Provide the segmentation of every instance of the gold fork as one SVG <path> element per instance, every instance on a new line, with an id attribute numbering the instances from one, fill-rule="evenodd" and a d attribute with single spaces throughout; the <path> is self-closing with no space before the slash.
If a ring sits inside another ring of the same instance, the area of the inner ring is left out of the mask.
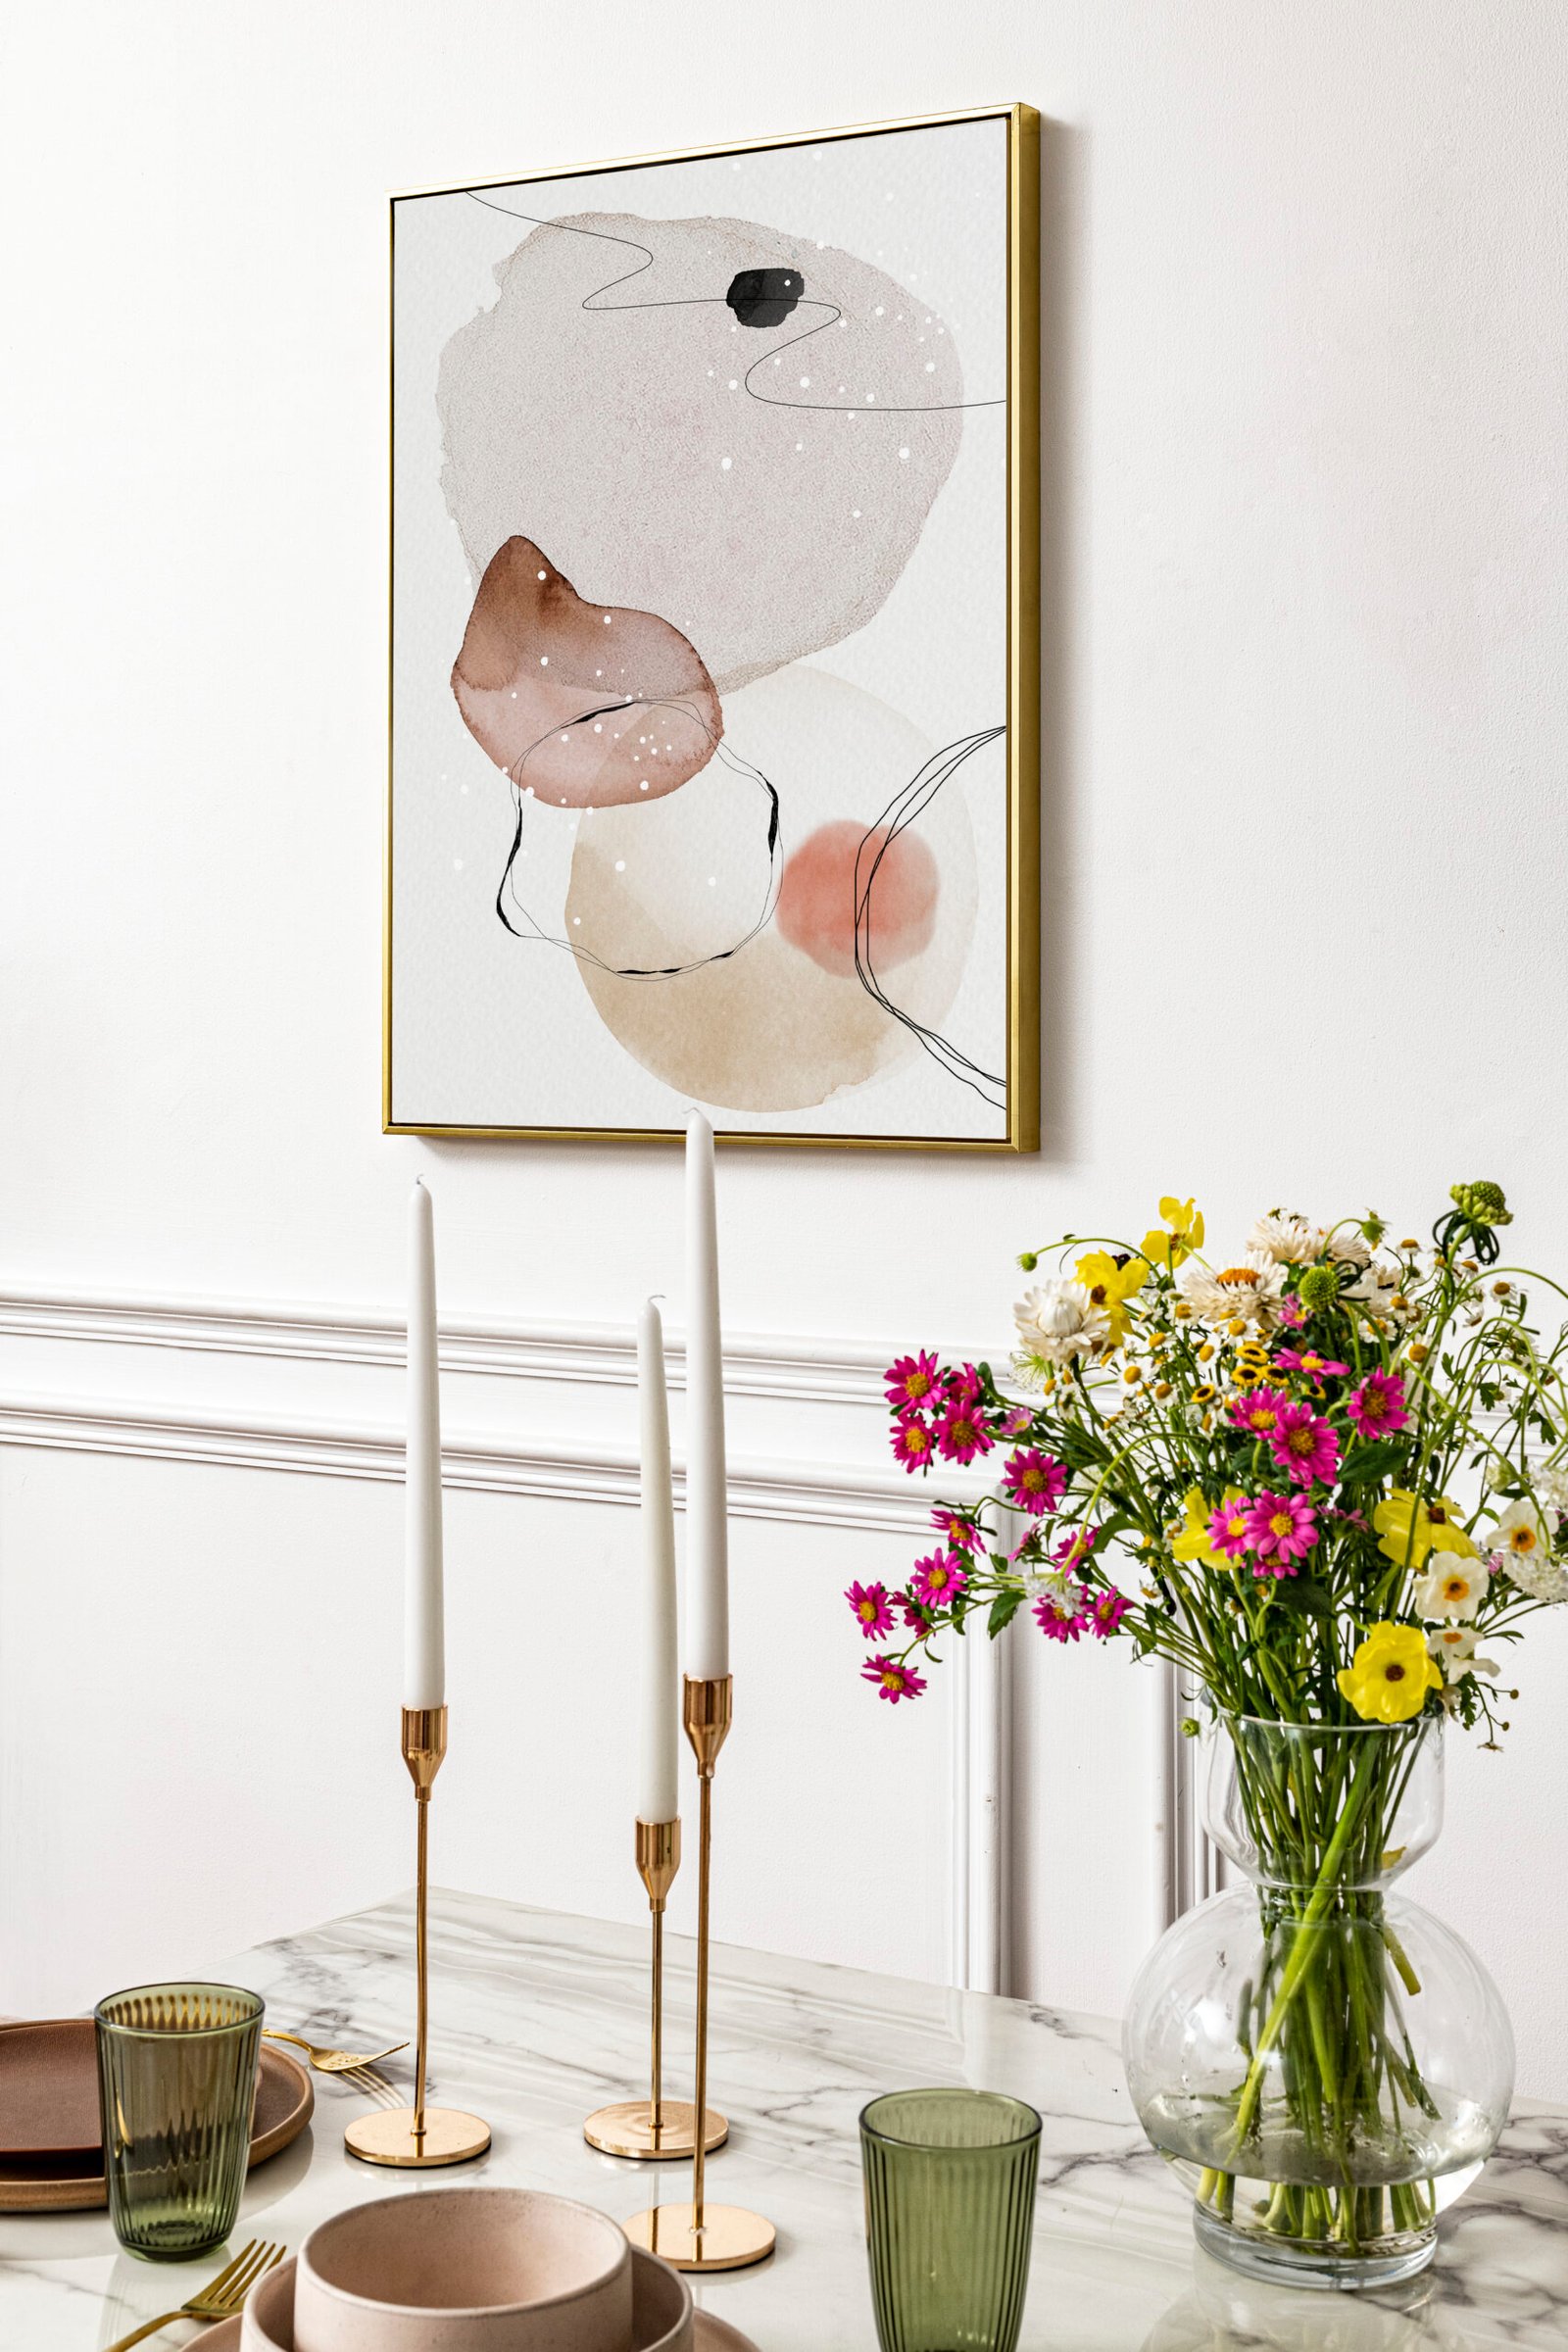
<path id="1" fill-rule="evenodd" d="M 291 2043 L 306 2051 L 314 2068 L 326 2074 L 345 2074 L 359 2068 L 366 2067 L 406 2048 L 407 2042 L 395 2045 L 376 2053 L 357 2054 L 311 2044 L 300 2036 L 277 2030 L 264 2029 L 264 2037 Z"/>
<path id="2" fill-rule="evenodd" d="M 285 2255 L 283 2245 L 252 2240 L 206 2287 L 178 2308 L 150 2321 L 115 2341 L 106 2352 L 128 2352 L 130 2347 L 184 2317 L 210 2322 L 231 2317 L 240 2311 L 249 2289 Z"/>

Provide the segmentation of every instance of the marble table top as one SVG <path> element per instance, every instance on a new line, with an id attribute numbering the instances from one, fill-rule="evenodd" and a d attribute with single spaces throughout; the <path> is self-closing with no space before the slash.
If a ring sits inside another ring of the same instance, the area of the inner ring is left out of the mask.
<path id="1" fill-rule="evenodd" d="M 1473 2347 L 1562 2348 L 1568 2340 L 1568 2111 L 1524 2103 L 1483 2179 L 1443 2218 L 1438 2262 L 1421 2279 L 1370 2296 L 1322 2295 L 1253 2284 L 1198 2254 L 1185 2193 L 1144 2142 L 1121 2079 L 1117 2028 L 1103 2019 L 715 1945 L 710 2094 L 732 2119 L 730 2143 L 709 2160 L 710 2198 L 761 2210 L 777 2225 L 778 2253 L 756 2270 L 694 2281 L 699 2301 L 771 2352 L 874 2352 L 876 2340 L 866 2278 L 857 2116 L 867 2097 L 890 2086 L 965 2082 L 1021 2094 L 1045 2116 L 1041 2193 L 1022 2352 L 1198 2352 L 1332 2347 L 1339 2352 L 1470 2352 Z M 689 2196 L 689 2166 L 636 2167 L 591 2150 L 580 2131 L 594 2107 L 642 2093 L 646 2046 L 646 1939 L 642 1932 L 453 1893 L 432 1896 L 432 2099 L 478 2112 L 493 2125 L 493 2150 L 476 2165 L 424 2176 L 375 2173 L 345 2154 L 341 2128 L 368 2103 L 364 2090 L 318 2076 L 315 2123 L 296 2145 L 251 2175 L 236 2233 L 299 2242 L 323 2216 L 370 2197 L 466 2179 L 528 2185 L 573 2195 L 625 2219 L 652 2201 Z M 147 2266 L 119 2253 L 104 2214 L 0 2217 L 0 2343 L 9 2352 L 98 2352 L 180 2294 L 208 2266 Z M 412 1903 L 407 1897 L 220 1962 L 211 1974 L 263 1991 L 270 2022 L 320 2040 L 372 2049 L 412 2031 Z M 671 1937 L 666 2017 L 672 2089 L 690 2048 L 691 1946 Z M 176 2327 L 155 2341 L 176 2347 L 196 2331 Z M 406 2058 L 383 2069 L 406 2095 Z"/>

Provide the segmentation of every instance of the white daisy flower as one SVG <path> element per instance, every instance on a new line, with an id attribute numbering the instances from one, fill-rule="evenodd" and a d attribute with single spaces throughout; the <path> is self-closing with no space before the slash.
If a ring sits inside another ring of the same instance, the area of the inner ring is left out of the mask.
<path id="1" fill-rule="evenodd" d="M 1014 1305 L 1015 1323 L 1025 1355 L 1059 1364 L 1085 1354 L 1108 1340 L 1110 1333 L 1109 1315 L 1096 1304 L 1087 1286 L 1069 1279 L 1054 1279 L 1034 1290 Z"/>
<path id="2" fill-rule="evenodd" d="M 1194 1311 L 1205 1322 L 1218 1327 L 1237 1319 L 1270 1329 L 1277 1317 L 1278 1303 L 1284 1289 L 1284 1268 L 1261 1250 L 1250 1250 L 1243 1262 L 1215 1271 L 1195 1258 L 1188 1261 L 1178 1277 L 1179 1289 Z"/>
<path id="3" fill-rule="evenodd" d="M 1324 1247 L 1323 1230 L 1297 1214 L 1275 1210 L 1255 1220 L 1247 1237 L 1249 1252 L 1258 1252 L 1278 1264 L 1307 1264 L 1316 1259 Z"/>
<path id="4" fill-rule="evenodd" d="M 1531 1563 L 1549 1560 L 1551 1541 L 1549 1532 L 1535 1503 L 1527 1495 L 1509 1503 L 1494 1526 L 1479 1539 L 1488 1550 L 1502 1554 L 1507 1572 L 1512 1575 L 1515 1562 Z"/>
<path id="5" fill-rule="evenodd" d="M 1495 1554 L 1502 1572 L 1514 1586 L 1534 1598 L 1548 1603 L 1568 1602 L 1568 1568 L 1539 1552 L 1527 1557 Z"/>
<path id="6" fill-rule="evenodd" d="M 1418 1614 L 1428 1620 L 1463 1621 L 1473 1620 L 1488 1590 L 1489 1572 L 1485 1561 L 1461 1557 L 1451 1552 L 1434 1552 L 1429 1555 L 1428 1571 L 1416 1588 L 1415 1601 Z"/>
<path id="7" fill-rule="evenodd" d="M 1381 1311 L 1386 1311 L 1390 1300 L 1398 1292 L 1400 1277 L 1399 1268 L 1386 1259 L 1369 1259 L 1357 1281 L 1347 1292 L 1347 1298 L 1370 1304 Z"/>
<path id="8" fill-rule="evenodd" d="M 1448 1686 L 1455 1686 L 1473 1673 L 1494 1680 L 1500 1671 L 1495 1662 L 1474 1655 L 1478 1636 L 1472 1628 L 1458 1624 L 1447 1624 L 1428 1636 L 1428 1652 L 1439 1665 Z"/>
<path id="9" fill-rule="evenodd" d="M 1351 1264 L 1364 1269 L 1371 1264 L 1372 1251 L 1361 1233 L 1353 1226 L 1343 1226 L 1327 1237 L 1326 1247 L 1329 1257 L 1337 1263 Z"/>

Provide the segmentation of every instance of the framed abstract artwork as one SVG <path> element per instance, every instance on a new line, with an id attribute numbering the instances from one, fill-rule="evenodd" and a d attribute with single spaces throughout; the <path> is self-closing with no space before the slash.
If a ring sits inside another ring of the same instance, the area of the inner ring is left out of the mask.
<path id="1" fill-rule="evenodd" d="M 1038 1054 L 1038 116 L 1019 106 L 542 173 L 392 199 L 391 680 L 383 1117 L 389 1132 L 646 1138 L 680 1135 L 696 1102 L 724 1137 L 762 1143 L 1022 1151 L 1036 1148 Z"/>

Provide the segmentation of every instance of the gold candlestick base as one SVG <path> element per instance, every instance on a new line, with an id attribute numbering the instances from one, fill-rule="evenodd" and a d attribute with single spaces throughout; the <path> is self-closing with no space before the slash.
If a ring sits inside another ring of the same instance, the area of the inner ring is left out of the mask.
<path id="1" fill-rule="evenodd" d="M 762 2261 L 775 2250 L 775 2228 L 763 2217 L 746 2209 L 707 2203 L 705 2191 L 706 2155 L 713 2140 L 694 2134 L 692 2202 L 662 2205 L 638 2214 L 622 2226 L 629 2239 L 688 2273 L 707 2273 L 738 2269 Z M 713 1772 L 732 1721 L 732 1680 L 728 1677 L 683 1679 L 683 1723 L 697 1763 L 700 1794 L 699 1851 L 695 2112 L 714 2120 L 707 2095 L 709 2069 L 709 2004 L 712 1798 Z"/>
<path id="2" fill-rule="evenodd" d="M 447 1749 L 448 1713 L 445 1707 L 402 1710 L 402 1753 L 414 1784 L 416 1811 L 416 2101 L 414 2107 L 372 2111 L 347 2126 L 344 2136 L 348 2151 L 364 2162 L 402 2169 L 437 2168 L 467 2161 L 485 2152 L 492 2138 L 487 2123 L 467 2112 L 426 2107 L 428 1975 L 427 1953 L 428 1818 L 432 1788 Z"/>
<path id="3" fill-rule="evenodd" d="M 662 2205 L 637 2215 L 622 2226 L 628 2238 L 685 2273 L 708 2273 L 738 2269 L 762 2261 L 775 2250 L 775 2229 L 764 2217 L 746 2209 L 705 2203 L 701 2232 L 694 2228 L 696 2208 L 691 2204 Z"/>
<path id="4" fill-rule="evenodd" d="M 696 2110 L 689 2101 L 662 2101 L 662 2123 L 655 2125 L 652 2103 L 647 2099 L 608 2106 L 593 2113 L 584 2124 L 584 2138 L 593 2146 L 609 2154 L 634 2160 L 690 2159 L 695 2153 Z M 708 2153 L 722 2145 L 729 2134 L 728 2119 L 711 2107 L 708 2110 L 706 2147 Z"/>
<path id="5" fill-rule="evenodd" d="M 491 2144 L 490 2128 L 480 2119 L 464 2111 L 425 2108 L 422 2131 L 416 2132 L 416 2114 L 413 2108 L 374 2111 L 356 2120 L 345 2130 L 345 2144 L 350 2152 L 367 2163 L 403 2169 L 436 2168 L 467 2161 L 485 2152 Z"/>

